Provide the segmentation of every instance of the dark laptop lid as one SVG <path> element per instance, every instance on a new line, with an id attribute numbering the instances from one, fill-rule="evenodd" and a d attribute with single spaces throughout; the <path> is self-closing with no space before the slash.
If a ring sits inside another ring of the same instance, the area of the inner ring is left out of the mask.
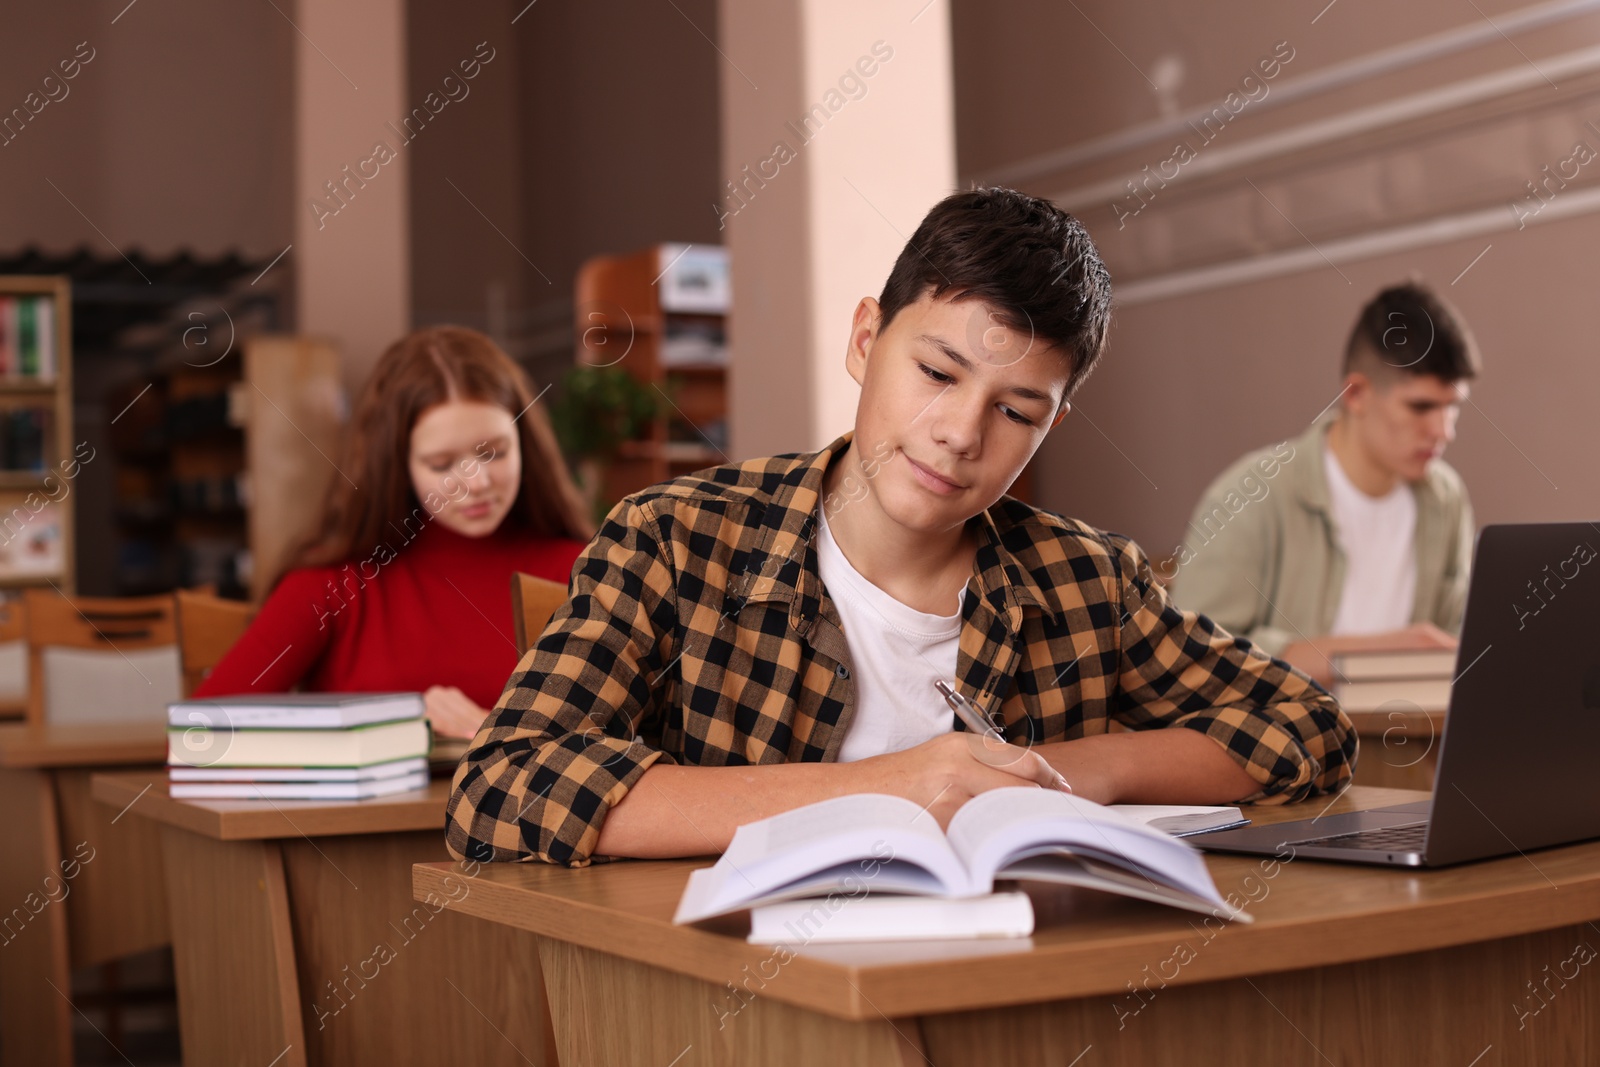
<path id="1" fill-rule="evenodd" d="M 1490 525 L 1480 531 L 1437 776 L 1426 850 L 1428 864 L 1444 864 L 1600 837 L 1600 799 L 1595 786 L 1595 763 L 1600 754 L 1600 523 Z"/>

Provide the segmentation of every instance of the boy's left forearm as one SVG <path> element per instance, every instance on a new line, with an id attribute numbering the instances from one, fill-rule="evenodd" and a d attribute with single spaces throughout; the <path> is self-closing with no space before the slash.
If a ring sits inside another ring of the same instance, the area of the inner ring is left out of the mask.
<path id="1" fill-rule="evenodd" d="M 1033 749 L 1064 775 L 1076 794 L 1098 803 L 1229 804 L 1261 791 L 1262 786 L 1214 740 L 1192 729 L 1176 728 L 1099 734 L 1073 740 L 1036 745 Z"/>

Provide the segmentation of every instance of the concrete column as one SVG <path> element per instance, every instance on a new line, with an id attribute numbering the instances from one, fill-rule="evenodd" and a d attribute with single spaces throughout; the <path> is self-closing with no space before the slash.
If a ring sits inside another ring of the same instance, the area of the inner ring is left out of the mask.
<path id="1" fill-rule="evenodd" d="M 842 368 L 851 314 L 861 296 L 877 296 L 899 251 L 929 207 L 954 190 L 956 170 L 948 3 L 944 0 L 865 4 L 849 0 L 720 0 L 723 183 L 715 210 L 731 255 L 733 305 L 730 323 L 730 453 L 735 459 L 820 446 L 852 426 L 858 389 Z"/>
<path id="2" fill-rule="evenodd" d="M 402 0 L 302 0 L 280 6 L 295 22 L 295 217 L 292 257 L 298 331 L 333 338 L 341 348 L 344 383 L 354 394 L 385 347 L 411 327 L 407 141 L 430 118 L 426 102 L 406 100 L 405 6 Z"/>

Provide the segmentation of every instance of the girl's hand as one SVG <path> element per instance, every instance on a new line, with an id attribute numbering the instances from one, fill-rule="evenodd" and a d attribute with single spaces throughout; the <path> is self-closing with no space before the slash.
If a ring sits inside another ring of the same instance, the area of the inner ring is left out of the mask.
<path id="1" fill-rule="evenodd" d="M 490 711 L 476 705 L 457 687 L 432 686 L 424 692 L 425 714 L 437 734 L 444 737 L 472 739 Z"/>

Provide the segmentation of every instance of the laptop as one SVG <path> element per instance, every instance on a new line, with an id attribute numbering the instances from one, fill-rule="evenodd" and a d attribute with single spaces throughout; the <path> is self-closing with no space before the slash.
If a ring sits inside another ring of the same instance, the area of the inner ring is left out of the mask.
<path id="1" fill-rule="evenodd" d="M 1356 863 L 1420 867 L 1444 866 L 1600 837 L 1600 805 L 1595 802 L 1593 771 L 1600 756 L 1600 523 L 1489 525 L 1479 533 L 1432 798 L 1416 803 L 1196 835 L 1187 839 L 1198 847 L 1218 852 L 1302 857 Z"/>

